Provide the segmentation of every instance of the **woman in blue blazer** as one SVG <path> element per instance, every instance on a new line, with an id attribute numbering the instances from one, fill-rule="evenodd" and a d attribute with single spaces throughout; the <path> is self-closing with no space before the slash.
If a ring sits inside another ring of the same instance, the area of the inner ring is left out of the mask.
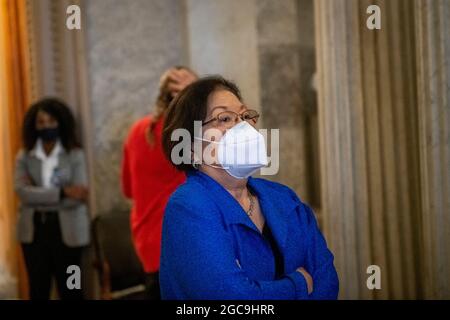
<path id="1" fill-rule="evenodd" d="M 300 200 L 292 190 L 281 184 L 258 178 L 252 178 L 251 174 L 268 163 L 263 137 L 254 128 L 259 117 L 258 113 L 243 104 L 239 89 L 232 83 L 220 77 L 208 77 L 199 80 L 186 88 L 176 97 L 169 108 L 163 131 L 163 148 L 166 155 L 177 168 L 187 173 L 187 181 L 178 188 L 171 197 L 166 208 L 163 225 L 160 274 L 161 294 L 164 299 L 336 299 L 338 294 L 338 278 L 333 262 L 333 257 L 318 227 L 312 210 Z"/>

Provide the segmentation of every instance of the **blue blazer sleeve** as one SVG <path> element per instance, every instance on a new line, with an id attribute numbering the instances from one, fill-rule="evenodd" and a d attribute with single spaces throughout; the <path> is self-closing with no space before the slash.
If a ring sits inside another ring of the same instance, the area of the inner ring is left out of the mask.
<path id="1" fill-rule="evenodd" d="M 334 259 L 333 255 L 327 246 L 326 241 L 318 227 L 313 211 L 306 205 L 302 203 L 300 207 L 303 207 L 303 218 L 307 227 L 308 241 L 308 248 L 305 269 L 309 272 L 313 279 L 313 292 L 309 295 L 309 299 L 317 300 L 326 299 L 326 300 L 337 299 L 338 296 L 339 286 L 338 276 L 333 263 Z"/>
<path id="2" fill-rule="evenodd" d="M 238 265 L 234 254 L 232 238 L 223 225 L 219 214 L 215 208 L 199 205 L 199 208 L 187 207 L 187 202 L 172 197 L 167 206 L 163 225 L 163 231 L 161 265 L 160 277 L 162 298 L 167 299 L 288 299 L 308 299 L 306 282 L 303 276 L 297 272 L 287 275 L 281 279 L 273 281 L 254 281 L 248 278 L 245 273 Z M 323 272 L 318 269 L 319 273 Z"/>

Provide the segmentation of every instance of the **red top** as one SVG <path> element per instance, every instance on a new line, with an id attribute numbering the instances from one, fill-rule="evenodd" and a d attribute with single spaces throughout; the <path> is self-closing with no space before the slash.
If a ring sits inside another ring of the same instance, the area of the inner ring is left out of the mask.
<path id="1" fill-rule="evenodd" d="M 162 119 L 157 122 L 154 131 L 154 145 L 150 146 L 146 139 L 146 131 L 151 122 L 151 117 L 147 116 L 133 124 L 124 146 L 121 177 L 123 194 L 134 201 L 131 214 L 131 226 L 134 245 L 146 273 L 159 271 L 162 223 L 164 210 L 170 196 L 180 184 L 186 180 L 183 172 L 177 170 L 165 157 L 161 145 Z"/>

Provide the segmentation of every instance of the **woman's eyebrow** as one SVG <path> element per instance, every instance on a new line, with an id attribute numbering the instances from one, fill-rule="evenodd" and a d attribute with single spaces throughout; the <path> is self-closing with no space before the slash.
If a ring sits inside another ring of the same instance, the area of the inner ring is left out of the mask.
<path id="1" fill-rule="evenodd" d="M 228 109 L 230 107 L 228 106 L 216 106 L 211 109 L 211 113 L 216 109 L 220 108 L 224 109 Z M 240 110 L 247 108 L 248 107 L 244 104 L 243 104 L 239 107 L 239 111 Z"/>

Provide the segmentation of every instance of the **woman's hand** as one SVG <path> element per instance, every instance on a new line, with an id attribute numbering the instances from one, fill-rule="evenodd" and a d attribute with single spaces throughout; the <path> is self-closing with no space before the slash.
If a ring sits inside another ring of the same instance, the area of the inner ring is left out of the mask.
<path id="1" fill-rule="evenodd" d="M 83 201 L 87 200 L 88 194 L 88 190 L 86 187 L 79 185 L 71 185 L 73 186 L 68 186 L 63 188 L 63 192 L 66 197 L 78 200 Z"/>
<path id="2" fill-rule="evenodd" d="M 181 91 L 187 86 L 193 82 L 197 80 L 197 76 L 188 71 L 184 69 L 176 70 L 178 69 L 174 69 L 170 72 L 169 76 L 170 80 L 171 80 L 168 87 L 171 92 L 172 96 L 173 97 Z"/>
<path id="3" fill-rule="evenodd" d="M 307 282 L 308 294 L 311 294 L 313 290 L 313 280 L 311 275 L 302 267 L 301 267 L 296 270 L 296 271 L 302 274 Z"/>

